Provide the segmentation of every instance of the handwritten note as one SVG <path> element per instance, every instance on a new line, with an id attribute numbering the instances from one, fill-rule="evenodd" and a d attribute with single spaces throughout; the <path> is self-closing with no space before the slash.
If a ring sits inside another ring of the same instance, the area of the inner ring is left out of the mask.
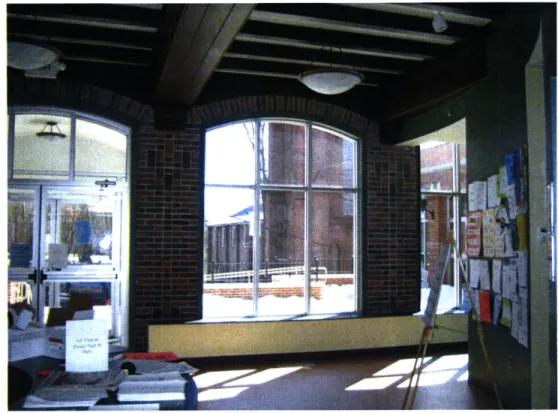
<path id="1" fill-rule="evenodd" d="M 507 191 L 508 181 L 506 169 L 503 165 L 502 167 L 499 168 L 499 175 L 498 190 L 498 194 L 499 198 L 505 198 L 507 195 Z"/>
<path id="2" fill-rule="evenodd" d="M 494 325 L 497 325 L 499 321 L 500 317 L 501 301 L 501 296 L 499 295 L 495 295 L 494 297 L 493 314 L 492 321 Z"/>
<path id="3" fill-rule="evenodd" d="M 517 251 L 517 257 L 516 261 L 517 265 L 518 283 L 520 287 L 526 288 L 528 285 L 528 263 L 527 252 L 521 251 Z"/>
<path id="4" fill-rule="evenodd" d="M 508 191 L 507 193 L 508 197 L 508 201 L 509 215 L 511 219 L 515 219 L 517 215 L 518 211 L 517 206 L 515 191 L 515 184 L 513 184 L 508 186 Z"/>
<path id="5" fill-rule="evenodd" d="M 490 290 L 490 283 L 489 266 L 489 262 L 486 260 L 480 260 L 479 267 L 480 276 L 479 274 L 480 282 L 480 289 L 485 290 Z"/>
<path id="6" fill-rule="evenodd" d="M 105 320 L 101 319 L 97 320 L 66 321 L 66 371 L 71 372 L 99 372 L 108 370 L 108 328 Z"/>
<path id="7" fill-rule="evenodd" d="M 469 184 L 468 187 L 468 210 L 471 211 L 481 210 L 485 210 L 487 206 L 487 181 L 477 181 Z"/>
<path id="8" fill-rule="evenodd" d="M 495 237 L 494 242 L 494 257 L 506 257 L 506 251 L 505 234 L 507 230 L 507 226 L 510 222 L 506 206 L 500 206 L 495 209 L 494 230 Z"/>
<path id="9" fill-rule="evenodd" d="M 475 289 L 478 288 L 480 277 L 480 260 L 470 259 L 469 260 L 469 275 L 470 287 Z"/>
<path id="10" fill-rule="evenodd" d="M 500 260 L 495 259 L 493 260 L 492 261 L 492 291 L 497 294 L 501 294 L 501 281 L 502 265 L 502 261 Z"/>

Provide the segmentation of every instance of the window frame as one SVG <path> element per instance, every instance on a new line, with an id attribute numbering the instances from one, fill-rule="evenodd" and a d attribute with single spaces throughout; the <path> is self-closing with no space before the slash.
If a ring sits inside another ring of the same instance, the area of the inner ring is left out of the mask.
<path id="1" fill-rule="evenodd" d="M 252 189 L 254 193 L 253 213 L 255 217 L 260 216 L 260 202 L 256 201 L 261 198 L 263 191 L 288 191 L 301 192 L 305 194 L 304 211 L 304 262 L 306 277 L 304 297 L 305 303 L 304 313 L 296 315 L 310 315 L 310 283 L 312 276 L 312 246 L 309 233 L 311 229 L 310 222 L 312 202 L 312 193 L 321 192 L 340 193 L 344 195 L 348 193 L 352 194 L 353 222 L 352 230 L 353 254 L 353 291 L 354 295 L 353 310 L 349 313 L 354 315 L 361 314 L 363 298 L 362 289 L 362 264 L 358 258 L 362 256 L 362 229 L 363 165 L 363 147 L 362 140 L 354 135 L 322 123 L 302 119 L 278 117 L 257 117 L 223 124 L 206 129 L 205 134 L 215 130 L 239 124 L 254 122 L 256 137 L 255 146 L 259 149 L 262 130 L 261 123 L 285 123 L 305 127 L 305 178 L 303 184 L 287 184 L 263 182 L 260 165 L 261 161 L 257 153 L 255 154 L 254 169 L 255 179 L 253 185 L 206 184 L 204 177 L 204 188 L 213 187 Z M 345 140 L 350 140 L 353 144 L 353 168 L 352 187 L 345 187 L 343 181 L 341 185 L 313 184 L 311 178 L 309 165 L 312 165 L 312 131 L 314 127 Z M 245 248 L 252 247 L 253 257 L 253 274 L 259 273 L 262 263 L 260 259 L 260 237 L 253 237 L 249 240 L 249 228 L 242 225 L 242 243 Z M 253 277 L 253 313 L 248 317 L 259 317 L 259 277 Z M 254 218 L 253 225 L 253 234 L 259 234 L 261 230 L 261 221 Z"/>
<path id="2" fill-rule="evenodd" d="M 460 153 L 460 145 L 466 145 L 466 143 L 454 142 L 443 142 L 444 145 L 452 145 L 452 189 L 449 191 L 433 191 L 420 189 L 421 198 L 426 199 L 429 197 L 443 197 L 448 198 L 452 210 L 447 223 L 452 231 L 457 251 L 463 250 L 461 243 L 461 213 L 464 202 L 463 198 L 467 191 L 462 189 L 462 185 L 460 173 L 462 164 L 466 164 L 466 147 L 465 150 L 465 157 L 463 160 Z M 455 254 L 452 250 L 450 257 L 452 257 L 452 275 L 455 288 L 454 291 L 454 305 L 453 309 L 461 307 L 462 303 L 461 288 L 462 280 L 460 274 L 461 270 L 459 260 L 455 258 Z M 427 262 L 428 253 L 424 249 L 428 243 L 427 239 L 426 228 L 428 219 L 424 215 L 424 211 L 421 210 L 420 223 L 421 221 L 421 257 L 424 257 L 424 262 Z M 421 266 L 421 289 L 428 287 L 423 287 L 422 276 L 422 272 L 425 267 Z M 449 310 L 446 308 L 439 308 L 442 310 Z M 420 174 L 422 178 L 422 170 Z M 420 311 L 424 311 L 423 307 Z"/>

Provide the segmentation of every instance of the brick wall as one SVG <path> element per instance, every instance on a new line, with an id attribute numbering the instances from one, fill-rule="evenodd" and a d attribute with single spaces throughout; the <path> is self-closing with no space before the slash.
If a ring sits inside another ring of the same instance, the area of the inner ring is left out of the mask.
<path id="1" fill-rule="evenodd" d="M 365 314 L 378 315 L 410 314 L 419 311 L 420 303 L 419 265 L 420 251 L 418 224 L 419 216 L 417 202 L 419 194 L 417 168 L 418 153 L 416 148 L 388 147 L 369 145 L 366 152 L 367 184 L 365 239 L 366 266 L 365 270 L 365 293 L 364 308 Z"/>
<path id="2" fill-rule="evenodd" d="M 236 283 L 232 284 L 211 285 L 204 287 L 204 292 L 210 294 L 228 298 L 238 298 L 251 300 L 253 296 L 253 290 L 250 284 L 243 287 Z M 278 286 L 266 286 L 259 285 L 258 294 L 261 297 L 268 296 L 283 297 L 287 298 L 293 296 L 304 297 L 304 285 Z M 317 299 L 321 299 L 323 294 L 324 282 L 314 282 L 311 284 L 310 291 L 311 297 Z"/>
<path id="3" fill-rule="evenodd" d="M 139 351 L 147 349 L 147 325 L 159 323 L 180 323 L 201 317 L 202 272 L 202 229 L 200 148 L 204 126 L 271 114 L 319 121 L 362 138 L 368 146 L 365 157 L 367 190 L 363 251 L 366 264 L 364 268 L 364 315 L 410 314 L 418 309 L 420 300 L 418 263 L 419 259 L 416 154 L 413 149 L 380 147 L 377 124 L 343 108 L 306 98 L 275 96 L 248 97 L 222 101 L 189 110 L 159 112 L 156 119 L 151 108 L 107 90 L 65 80 L 49 81 L 12 76 L 8 81 L 8 101 L 11 106 L 20 104 L 61 106 L 85 111 L 117 121 L 138 125 L 132 138 L 135 160 L 132 190 L 135 194 L 133 239 L 131 243 L 133 262 L 130 277 L 133 301 L 130 305 L 130 341 L 133 349 Z M 170 124 L 177 119 L 182 126 L 178 129 L 164 128 L 166 120 Z"/>

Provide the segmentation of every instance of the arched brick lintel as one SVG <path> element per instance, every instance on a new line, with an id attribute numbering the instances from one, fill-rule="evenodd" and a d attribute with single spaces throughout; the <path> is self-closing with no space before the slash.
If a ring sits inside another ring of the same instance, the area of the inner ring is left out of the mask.
<path id="1" fill-rule="evenodd" d="M 8 105 L 13 106 L 25 105 L 42 106 L 51 106 L 86 112 L 104 117 L 131 126 L 152 121 L 153 116 L 150 106 L 141 103 L 112 91 L 87 84 L 66 79 L 53 80 L 33 78 L 26 78 L 22 76 L 10 76 L 7 83 Z"/>
<path id="2" fill-rule="evenodd" d="M 366 118 L 356 113 L 342 107 L 317 100 L 303 97 L 275 95 L 260 95 L 258 96 L 247 96 L 217 101 L 195 107 L 181 113 L 163 108 L 156 108 L 155 113 L 156 119 L 163 124 L 173 124 L 185 122 L 185 126 L 193 127 L 198 126 L 207 128 L 241 120 L 259 117 L 281 117 L 294 119 L 309 120 L 324 124 L 366 139 L 373 144 L 379 143 L 378 122 Z"/>
<path id="3" fill-rule="evenodd" d="M 155 122 L 157 129 L 178 131 L 190 128 L 206 128 L 240 120 L 266 116 L 292 118 L 319 122 L 365 139 L 370 144 L 379 144 L 378 123 L 342 107 L 317 100 L 303 97 L 275 95 L 248 96 L 217 101 L 191 108 L 180 109 L 176 107 L 152 107 L 106 89 L 67 79 L 51 80 L 10 76 L 8 80 L 8 105 L 39 105 L 63 107 L 95 114 L 128 124 L 147 124 Z"/>

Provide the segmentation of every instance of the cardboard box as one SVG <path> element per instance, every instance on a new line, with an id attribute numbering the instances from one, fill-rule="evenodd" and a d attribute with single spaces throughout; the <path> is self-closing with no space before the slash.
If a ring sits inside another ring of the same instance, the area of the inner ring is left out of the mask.
<path id="1" fill-rule="evenodd" d="M 58 308 L 50 308 L 49 315 L 46 325 L 45 356 L 60 359 L 65 359 L 65 348 L 66 328 L 65 326 L 67 321 L 76 319 L 76 312 L 91 311 L 91 317 L 86 318 L 93 318 L 93 300 L 90 295 L 77 293 L 72 293 L 69 300 L 68 307 Z M 82 316 L 78 318 L 84 319 Z"/>

